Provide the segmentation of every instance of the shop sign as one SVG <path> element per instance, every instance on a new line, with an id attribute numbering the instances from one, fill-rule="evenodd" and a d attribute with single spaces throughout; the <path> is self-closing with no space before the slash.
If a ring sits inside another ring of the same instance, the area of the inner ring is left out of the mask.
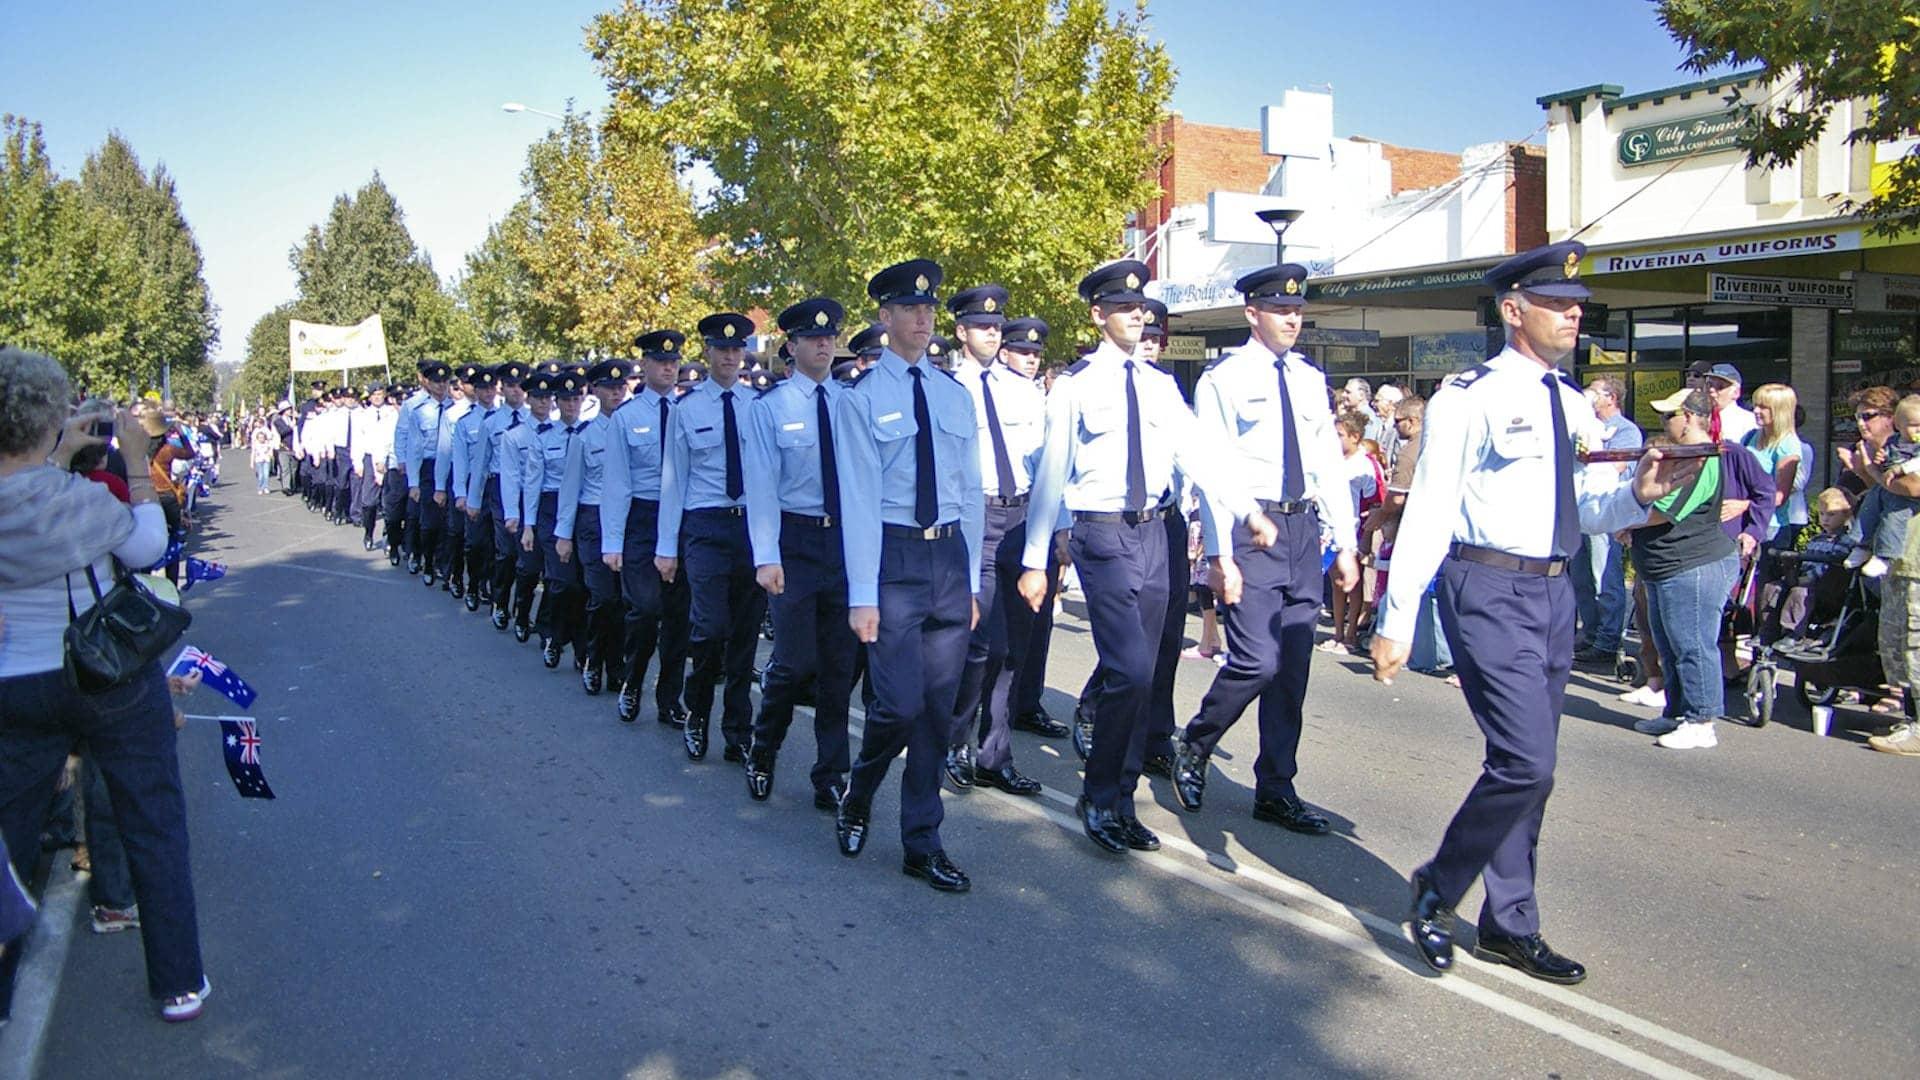
<path id="1" fill-rule="evenodd" d="M 1158 299 L 1168 307 L 1170 313 L 1175 314 L 1241 305 L 1241 298 L 1230 280 L 1216 278 L 1202 281 L 1158 281 Z"/>
<path id="2" fill-rule="evenodd" d="M 1851 308 L 1855 306 L 1855 282 L 1843 280 L 1741 275 L 1710 272 L 1708 276 L 1709 301 L 1715 302 L 1740 303 L 1810 307 Z"/>
<path id="3" fill-rule="evenodd" d="M 1416 334 L 1410 336 L 1410 366 L 1412 370 L 1450 372 L 1462 370 L 1482 362 L 1489 356 L 1487 331 L 1482 330 Z"/>
<path id="4" fill-rule="evenodd" d="M 1920 311 L 1920 276 L 1862 272 L 1853 276 L 1858 286 L 1858 302 L 1855 307 L 1862 310 L 1899 311 Z"/>
<path id="5" fill-rule="evenodd" d="M 1890 313 L 1855 313 L 1836 316 L 1831 354 L 1836 359 L 1867 360 L 1914 357 L 1916 353 L 1915 331 L 1916 319 L 1912 314 Z"/>
<path id="6" fill-rule="evenodd" d="M 1192 335 L 1169 335 L 1165 341 L 1160 352 L 1160 358 L 1167 360 L 1200 361 L 1206 360 L 1206 346 L 1204 337 Z"/>
<path id="7" fill-rule="evenodd" d="M 1414 274 L 1390 274 L 1345 281 L 1309 282 L 1306 293 L 1309 299 L 1337 299 L 1395 292 L 1466 287 L 1482 288 L 1487 267 L 1451 269 Z"/>
<path id="8" fill-rule="evenodd" d="M 1370 330 L 1307 328 L 1301 331 L 1296 344 L 1310 346 L 1339 346 L 1369 348 L 1380 347 L 1381 337 L 1380 332 Z"/>
<path id="9" fill-rule="evenodd" d="M 1617 138 L 1617 154 L 1621 166 L 1634 167 L 1680 158 L 1735 150 L 1745 124 L 1744 113 L 1738 109 L 1624 129 Z"/>
<path id="10" fill-rule="evenodd" d="M 1717 244 L 1637 254 L 1595 256 L 1593 270 L 1598 273 L 1618 273 L 1679 268 L 1788 256 L 1806 255 L 1859 250 L 1861 246 L 1861 230 L 1854 228 L 1797 236 L 1729 241 Z"/>

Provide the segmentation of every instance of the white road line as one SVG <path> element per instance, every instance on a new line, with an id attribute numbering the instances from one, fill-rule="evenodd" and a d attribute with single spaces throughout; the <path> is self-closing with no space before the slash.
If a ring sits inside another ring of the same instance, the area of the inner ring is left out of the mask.
<path id="1" fill-rule="evenodd" d="M 229 564 L 229 569 L 243 568 L 248 569 L 281 569 L 294 570 L 305 573 L 333 576 L 380 583 L 394 581 L 394 577 L 320 568 L 296 562 L 256 562 L 258 563 Z"/>
<path id="2" fill-rule="evenodd" d="M 17 972 L 10 1020 L 0 1032 L 0 1080 L 30 1080 L 36 1072 L 60 986 L 78 909 L 86 887 L 84 880 L 68 870 L 57 868 L 65 861 L 56 853 L 56 868 L 41 899 L 39 916 L 29 937 L 22 943 L 25 950 Z"/>

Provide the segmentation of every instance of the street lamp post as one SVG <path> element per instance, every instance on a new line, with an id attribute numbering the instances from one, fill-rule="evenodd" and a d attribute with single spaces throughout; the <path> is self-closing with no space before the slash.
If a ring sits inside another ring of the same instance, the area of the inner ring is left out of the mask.
<path id="1" fill-rule="evenodd" d="M 1275 263 L 1284 263 L 1284 236 L 1293 223 L 1303 216 L 1304 211 L 1297 209 L 1277 209 L 1256 210 L 1256 215 L 1274 230 L 1276 241 Z"/>
<path id="2" fill-rule="evenodd" d="M 531 107 L 519 102 L 507 102 L 500 105 L 501 111 L 509 113 L 530 113 L 560 121 L 564 121 L 566 117 L 543 110 Z"/>

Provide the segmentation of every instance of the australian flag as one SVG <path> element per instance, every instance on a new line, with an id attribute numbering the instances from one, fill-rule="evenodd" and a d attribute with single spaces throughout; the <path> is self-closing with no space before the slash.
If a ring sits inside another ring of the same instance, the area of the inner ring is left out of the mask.
<path id="1" fill-rule="evenodd" d="M 226 575 L 227 571 L 225 564 L 219 562 L 190 557 L 185 560 L 185 570 L 180 587 L 181 592 L 189 591 L 196 582 L 218 580 Z"/>
<path id="2" fill-rule="evenodd" d="M 197 669 L 200 673 L 203 685 L 218 692 L 243 709 L 250 707 L 257 697 L 255 689 L 225 665 L 211 656 L 191 646 L 185 646 L 168 667 L 168 676 L 185 676 Z"/>
<path id="3" fill-rule="evenodd" d="M 232 720 L 222 719 L 221 724 L 223 750 L 227 769 L 241 797 L 248 798 L 275 799 L 275 795 L 265 780 L 261 765 L 260 751 L 261 741 L 256 732 L 255 722 L 251 720 Z"/>

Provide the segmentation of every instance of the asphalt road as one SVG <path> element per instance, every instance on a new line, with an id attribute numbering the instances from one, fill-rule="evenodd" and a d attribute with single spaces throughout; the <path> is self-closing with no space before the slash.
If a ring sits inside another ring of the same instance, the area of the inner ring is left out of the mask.
<path id="1" fill-rule="evenodd" d="M 223 772 L 216 727 L 197 721 L 181 737 L 204 949 L 215 992 L 196 1024 L 164 1026 L 146 997 L 138 938 L 74 934 L 40 1068 L 43 1076 L 1296 1076 L 1910 1076 L 1920 1043 L 1917 912 L 1920 763 L 1869 752 L 1860 737 L 1874 718 L 1844 710 L 1822 740 L 1788 694 L 1773 727 L 1724 730 L 1714 752 L 1662 752 L 1611 704 L 1617 684 L 1577 676 L 1539 859 L 1546 936 L 1593 972 L 1583 987 L 1559 989 L 1474 962 L 1444 980 L 1428 976 L 1400 935 L 1408 871 L 1426 858 L 1477 769 L 1483 745 L 1456 691 L 1420 675 L 1379 687 L 1352 661 L 1317 654 L 1300 790 L 1337 821 L 1335 836 L 1303 838 L 1251 820 L 1252 722 L 1228 734 L 1203 814 L 1185 815 L 1158 780 L 1141 814 L 1169 843 L 1159 856 L 1117 859 L 1099 854 L 1069 819 L 1078 766 L 1068 745 L 1016 735 L 1016 761 L 1051 790 L 1038 802 L 983 792 L 947 796 L 946 847 L 975 882 L 970 896 L 939 895 L 898 871 L 896 783 L 875 806 L 875 840 L 860 860 L 841 859 L 805 780 L 811 729 L 796 723 L 770 803 L 750 803 L 736 765 L 690 762 L 648 709 L 632 726 L 522 646 L 285 498 L 226 485 L 203 533 L 200 554 L 229 562 L 229 577 L 194 590 L 191 641 L 256 685 L 264 766 L 278 801 L 240 801 Z M 1067 617 L 1052 653 L 1050 706 L 1063 717 L 1093 658 L 1084 624 Z M 1179 706 L 1195 707 L 1213 668 L 1184 661 Z M 232 712 L 204 689 L 189 712 Z"/>

